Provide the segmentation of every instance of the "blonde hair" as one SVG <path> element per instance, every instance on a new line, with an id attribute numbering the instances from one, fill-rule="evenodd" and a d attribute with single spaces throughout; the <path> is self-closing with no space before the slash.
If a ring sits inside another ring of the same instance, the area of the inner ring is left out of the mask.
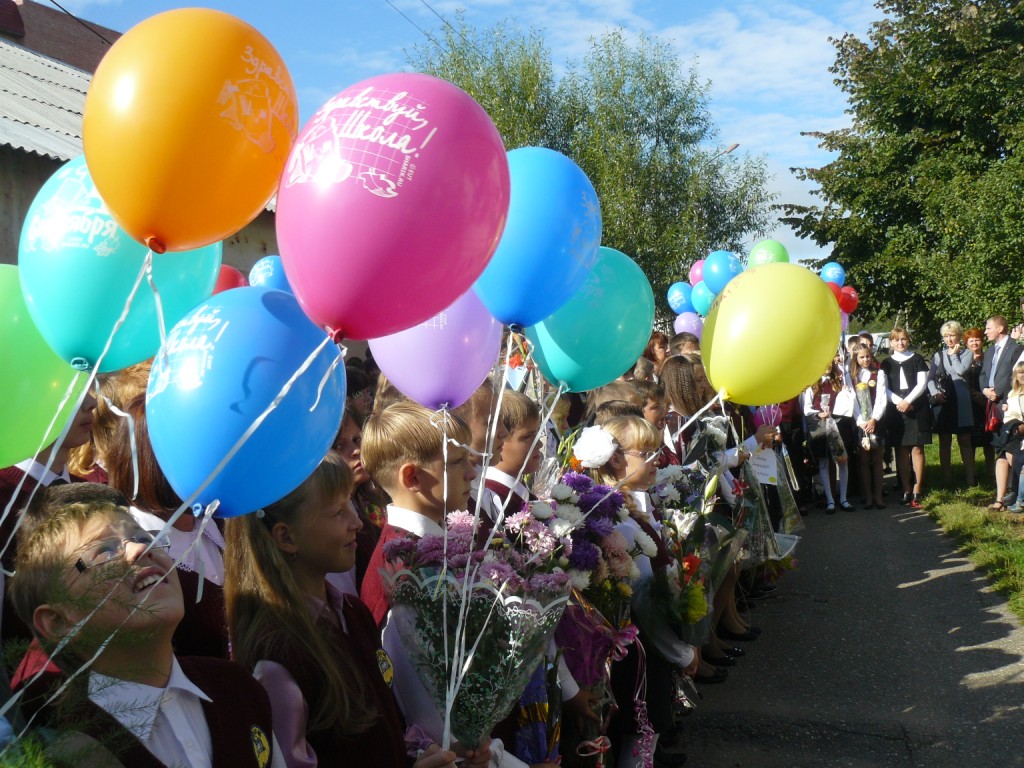
<path id="1" fill-rule="evenodd" d="M 602 403 L 614 400 L 622 400 L 630 403 L 642 409 L 645 405 L 644 398 L 632 381 L 614 381 L 608 384 L 589 392 L 587 396 L 587 415 L 591 417 Z"/>
<path id="2" fill-rule="evenodd" d="M 45 604 L 67 604 L 72 598 L 64 583 L 65 572 L 72 566 L 71 557 L 76 547 L 82 544 L 82 534 L 86 526 L 95 520 L 110 522 L 119 519 L 132 520 L 128 508 L 111 499 L 122 496 L 99 485 L 99 488 L 79 488 L 79 501 L 64 501 L 48 495 L 34 499 L 31 508 L 32 520 L 18 540 L 18 552 L 15 564 L 15 574 L 9 585 L 9 596 L 17 614 L 32 630 L 46 649 L 51 651 L 56 642 L 37 634 L 33 618 L 36 608 Z M 55 660 L 65 663 L 77 657 L 69 643 Z M 96 605 L 82 605 L 83 609 L 90 610 Z M 88 601 L 92 597 L 88 594 L 80 600 Z M 84 486 L 94 486 L 98 484 L 74 484 Z"/>
<path id="3" fill-rule="evenodd" d="M 225 525 L 225 603 L 234 659 L 250 670 L 262 659 L 302 664 L 320 684 L 316 700 L 309 700 L 310 691 L 304 691 L 309 709 L 308 731 L 336 730 L 346 735 L 360 734 L 372 726 L 377 717 L 369 692 L 366 670 L 359 669 L 352 654 L 337 646 L 346 642 L 343 634 L 329 631 L 310 609 L 309 598 L 295 579 L 289 560 L 277 545 L 272 532 L 278 522 L 294 527 L 308 513 L 349 495 L 352 485 L 351 471 L 339 455 L 330 451 L 310 477 L 284 498 L 254 514 L 231 518 Z"/>
<path id="4" fill-rule="evenodd" d="M 851 378 L 855 386 L 859 381 L 859 374 L 862 369 L 857 358 L 860 354 L 865 352 L 870 356 L 873 363 L 878 363 L 875 357 L 871 347 L 865 344 L 859 344 L 851 350 L 850 367 L 850 372 Z"/>
<path id="5" fill-rule="evenodd" d="M 1024 386 L 1019 383 L 1017 378 L 1017 374 L 1020 370 L 1024 370 L 1024 359 L 1015 364 L 1012 370 L 1012 383 L 1011 394 L 1017 396 L 1024 395 Z"/>
<path id="6" fill-rule="evenodd" d="M 940 336 L 945 336 L 947 333 L 956 334 L 959 344 L 963 339 L 963 330 L 961 324 L 956 321 L 946 321 L 940 328 Z"/>
<path id="7" fill-rule="evenodd" d="M 398 402 L 371 416 L 363 427 L 361 454 L 363 465 L 374 479 L 387 491 L 396 483 L 396 473 L 403 464 L 412 463 L 421 466 L 436 460 L 441 454 L 444 435 L 459 443 L 468 445 L 471 441 L 470 429 L 462 419 L 452 413 L 444 414 L 430 410 L 412 401 Z"/>
<path id="8" fill-rule="evenodd" d="M 896 338 L 901 336 L 906 338 L 909 346 L 911 338 L 908 332 L 903 328 L 899 326 L 894 326 L 889 334 L 889 338 L 890 342 L 894 341 Z"/>
<path id="9" fill-rule="evenodd" d="M 613 418 L 605 422 L 602 426 L 614 439 L 620 448 L 624 451 L 654 451 L 661 447 L 662 439 L 656 428 L 641 416 L 627 415 Z M 618 485 L 618 480 L 615 476 L 610 460 L 605 465 L 593 471 L 593 478 L 600 483 L 613 486 Z"/>
<path id="10" fill-rule="evenodd" d="M 526 426 L 535 423 L 539 426 L 540 422 L 540 410 L 536 403 L 526 395 L 514 390 L 509 390 L 503 393 L 501 407 L 501 417 L 505 427 L 510 433 L 515 430 Z"/>

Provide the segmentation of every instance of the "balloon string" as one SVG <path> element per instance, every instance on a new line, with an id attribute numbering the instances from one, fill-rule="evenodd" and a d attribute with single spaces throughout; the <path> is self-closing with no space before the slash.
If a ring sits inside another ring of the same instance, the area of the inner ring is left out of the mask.
<path id="1" fill-rule="evenodd" d="M 672 442 L 677 443 L 680 437 L 687 428 L 691 425 L 703 414 L 717 404 L 721 403 L 724 404 L 725 394 L 725 390 L 721 390 L 717 395 L 699 410 L 672 434 Z"/>
<path id="2" fill-rule="evenodd" d="M 147 260 L 146 271 L 146 278 L 153 295 L 157 318 L 161 342 L 161 347 L 163 347 L 166 341 L 166 330 L 165 317 L 159 292 L 153 278 L 152 265 L 152 260 Z"/>
<path id="3" fill-rule="evenodd" d="M 309 410 L 310 414 L 314 412 L 319 404 L 323 391 L 331 376 L 347 354 L 347 348 L 343 346 L 339 346 L 340 354 L 331 363 L 318 385 L 317 394 L 315 401 Z"/>
<path id="4" fill-rule="evenodd" d="M 331 343 L 330 337 L 326 337 L 308 356 L 305 360 L 286 382 L 272 401 L 239 438 L 225 456 L 214 468 L 199 487 L 184 501 L 182 507 L 191 507 L 216 477 L 232 459 L 288 394 L 295 383 L 308 369 L 327 345 Z"/>
<path id="5" fill-rule="evenodd" d="M 83 390 L 76 400 L 73 412 L 76 416 L 88 392 L 95 382 L 98 371 L 112 344 L 114 337 L 127 318 L 136 295 L 152 259 L 152 251 L 148 251 L 141 269 L 127 298 L 121 314 L 114 325 L 102 351 L 90 370 L 89 377 Z M 37 460 L 39 455 L 46 446 L 45 441 L 70 397 L 79 378 L 77 373 L 41 440 L 39 447 L 33 457 L 33 461 Z M 57 454 L 71 428 L 74 419 L 73 415 L 65 424 L 59 436 L 52 444 L 47 462 L 43 473 L 50 471 Z M 28 475 L 20 479 L 11 500 L 6 506 L 3 514 L 0 518 L 0 526 L 7 519 Z M 18 515 L 14 528 L 0 551 L 0 559 L 4 556 L 22 523 L 24 515 Z M 28 500 L 24 503 L 26 508 L 30 505 L 40 487 L 38 483 L 31 489 Z"/>
<path id="6" fill-rule="evenodd" d="M 127 420 L 133 472 L 133 486 L 132 501 L 136 500 L 139 492 L 139 469 L 138 452 L 134 419 L 130 414 L 123 411 L 113 404 L 110 399 L 104 396 L 103 399 L 106 404 L 112 413 Z"/>

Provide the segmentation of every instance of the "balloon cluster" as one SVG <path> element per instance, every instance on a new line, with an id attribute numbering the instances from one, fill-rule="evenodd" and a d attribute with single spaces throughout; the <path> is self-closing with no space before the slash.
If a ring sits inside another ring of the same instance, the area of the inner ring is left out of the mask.
<path id="1" fill-rule="evenodd" d="M 676 333 L 688 332 L 702 338 L 705 319 L 708 315 L 716 298 L 733 279 L 744 271 L 744 265 L 737 256 L 727 251 L 717 250 L 692 264 L 688 276 L 689 282 L 676 282 L 669 288 L 667 296 L 669 307 L 678 314 L 673 325 Z M 784 246 L 776 240 L 762 240 L 752 248 L 746 264 L 747 269 L 771 263 L 789 263 L 789 255 Z"/>
<path id="2" fill-rule="evenodd" d="M 821 279 L 825 281 L 833 295 L 841 311 L 842 331 L 848 329 L 849 315 L 854 312 L 859 304 L 859 294 L 854 287 L 845 285 L 846 275 L 845 269 L 835 261 L 824 264 L 820 272 Z"/>
<path id="3" fill-rule="evenodd" d="M 406 395 L 431 408 L 459 406 L 484 381 L 498 355 L 503 323 L 527 334 L 543 376 L 564 390 L 586 390 L 614 380 L 641 355 L 653 325 L 654 301 L 649 282 L 632 258 L 601 245 L 601 209 L 594 187 L 574 161 L 550 149 L 527 147 L 508 152 L 490 117 L 467 93 L 440 79 L 416 73 L 385 74 L 356 83 L 332 97 L 299 132 L 295 87 L 281 57 L 257 30 L 226 13 L 192 8 L 157 14 L 131 29 L 112 46 L 92 80 L 83 115 L 84 154 L 58 170 L 40 191 L 24 223 L 17 270 L 0 271 L 0 344 L 21 366 L 1 382 L 6 395 L 2 465 L 26 458 L 57 435 L 75 408 L 56 408 L 83 388 L 75 373 L 115 371 L 154 356 L 147 397 L 149 435 L 159 463 L 178 496 L 205 506 L 217 499 L 221 516 L 244 514 L 279 499 L 304 480 L 328 450 L 340 425 L 346 390 L 339 340 L 368 339 L 382 370 Z M 248 276 L 221 262 L 222 242 L 259 216 L 275 193 L 279 254 L 260 259 Z M 264 471 L 271 454 L 276 471 Z"/>

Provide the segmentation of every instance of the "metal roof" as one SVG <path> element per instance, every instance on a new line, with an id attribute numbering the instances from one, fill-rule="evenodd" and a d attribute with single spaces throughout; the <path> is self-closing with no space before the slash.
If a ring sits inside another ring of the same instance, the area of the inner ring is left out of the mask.
<path id="1" fill-rule="evenodd" d="M 82 153 L 82 117 L 86 93 L 91 79 L 91 74 L 0 38 L 0 144 L 60 160 L 68 160 Z"/>

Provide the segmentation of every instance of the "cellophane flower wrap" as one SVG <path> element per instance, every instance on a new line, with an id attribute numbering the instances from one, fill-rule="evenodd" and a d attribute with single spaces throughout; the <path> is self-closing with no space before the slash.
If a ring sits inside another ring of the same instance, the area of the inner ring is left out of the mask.
<path id="1" fill-rule="evenodd" d="M 619 634 L 629 626 L 629 609 L 632 592 L 631 584 L 639 573 L 624 538 L 614 527 L 628 515 L 621 492 L 594 482 L 589 476 L 569 471 L 553 489 L 551 500 L 536 502 L 533 508 L 541 509 L 546 505 L 549 509 L 547 522 L 552 533 L 562 544 L 559 564 L 567 569 L 573 589 L 573 598 L 555 637 L 564 651 L 566 663 L 576 682 L 583 686 L 593 685 L 605 679 L 605 666 L 620 639 Z"/>
<path id="2" fill-rule="evenodd" d="M 391 570 L 382 572 L 391 603 L 392 619 L 404 648 L 443 717 L 448 713 L 449 733 L 468 748 L 475 748 L 488 738 L 494 726 L 512 710 L 543 656 L 568 601 L 569 577 L 556 563 L 560 544 L 546 525 L 526 510 L 508 517 L 497 543 L 487 550 L 473 550 L 473 516 L 460 511 L 447 516 L 446 534 L 388 541 L 383 552 Z"/>

